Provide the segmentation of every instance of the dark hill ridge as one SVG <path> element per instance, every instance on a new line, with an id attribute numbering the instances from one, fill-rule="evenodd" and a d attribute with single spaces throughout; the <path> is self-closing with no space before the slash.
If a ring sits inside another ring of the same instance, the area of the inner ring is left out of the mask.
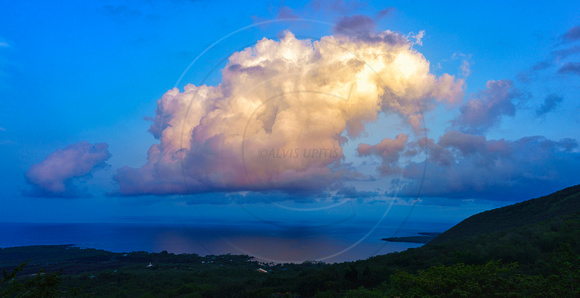
<path id="1" fill-rule="evenodd" d="M 469 217 L 432 240 L 428 243 L 438 245 L 448 242 L 477 236 L 525 226 L 539 223 L 548 220 L 572 214 L 580 210 L 580 185 L 576 185 L 548 195 L 507 206 L 483 212 Z"/>

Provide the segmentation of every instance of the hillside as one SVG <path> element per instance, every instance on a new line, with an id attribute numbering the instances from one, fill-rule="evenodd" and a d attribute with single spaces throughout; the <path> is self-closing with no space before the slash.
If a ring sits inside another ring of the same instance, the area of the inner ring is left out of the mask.
<path id="1" fill-rule="evenodd" d="M 580 185 L 576 185 L 543 197 L 532 199 L 512 205 L 487 211 L 471 216 L 448 230 L 429 242 L 431 244 L 441 244 L 448 242 L 491 233 L 540 223 L 544 221 L 566 216 L 578 211 L 580 211 Z"/>
<path id="2" fill-rule="evenodd" d="M 394 295 L 422 297 L 431 295 L 470 296 L 480 296 L 477 291 L 460 294 L 452 294 L 453 289 L 469 283 L 479 284 L 477 288 L 482 289 L 488 282 L 512 288 L 512 296 L 559 297 L 575 297 L 580 294 L 580 184 L 557 192 L 550 195 L 485 212 L 475 215 L 461 222 L 422 247 L 375 257 L 360 261 L 330 266 L 305 278 L 308 286 L 329 284 L 330 280 L 320 276 L 333 276 L 335 281 L 342 278 L 342 282 L 336 282 L 332 285 L 345 284 L 344 289 L 356 289 L 361 286 L 372 291 L 356 291 L 357 295 L 364 296 L 387 292 Z M 504 282 L 491 281 L 498 276 L 504 279 L 513 278 L 511 286 Z M 316 286 L 318 291 L 330 291 L 330 288 Z M 336 272 L 346 272 L 343 278 Z M 510 264 L 504 268 L 496 264 Z M 484 280 L 477 280 L 482 276 L 489 276 Z"/>

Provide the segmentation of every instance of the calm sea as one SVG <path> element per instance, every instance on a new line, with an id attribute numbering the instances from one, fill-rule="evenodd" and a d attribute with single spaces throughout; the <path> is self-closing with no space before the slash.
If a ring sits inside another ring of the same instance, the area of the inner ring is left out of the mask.
<path id="1" fill-rule="evenodd" d="M 57 223 L 0 223 L 0 247 L 12 247 L 16 246 L 72 244 L 82 247 L 102 249 L 115 252 L 145 251 L 150 252 L 160 252 L 165 250 L 171 253 L 195 253 L 200 255 L 219 254 L 245 254 L 250 255 L 263 262 L 294 262 L 298 263 L 308 260 L 317 260 L 327 262 L 351 261 L 422 246 L 421 244 L 384 242 L 381 238 L 395 236 L 411 236 L 421 232 L 441 232 L 451 227 L 451 224 L 405 224 L 405 226 L 384 224 L 374 229 L 372 224 L 338 224 L 322 227 L 317 227 L 306 223 L 301 226 L 287 227 L 273 224 L 236 222 L 234 223 Z"/>

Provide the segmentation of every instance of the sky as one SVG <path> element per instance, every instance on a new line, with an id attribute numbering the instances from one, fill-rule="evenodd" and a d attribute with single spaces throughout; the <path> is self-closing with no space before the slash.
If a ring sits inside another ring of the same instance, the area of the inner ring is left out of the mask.
<path id="1" fill-rule="evenodd" d="M 0 177 L 1 222 L 67 222 L 244 221 L 329 223 L 344 219 L 371 222 L 385 218 L 431 222 L 457 222 L 472 214 L 547 194 L 580 183 L 580 129 L 580 54 L 580 4 L 576 1 L 526 2 L 489 1 L 485 3 L 382 1 L 256 1 L 249 5 L 231 1 L 4 1 L 0 2 Z"/>

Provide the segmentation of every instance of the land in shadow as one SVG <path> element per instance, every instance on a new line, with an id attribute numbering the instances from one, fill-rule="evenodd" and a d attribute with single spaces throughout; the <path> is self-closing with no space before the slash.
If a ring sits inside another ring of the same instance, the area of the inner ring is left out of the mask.
<path id="1" fill-rule="evenodd" d="M 276 264 L 259 262 L 248 255 L 209 255 L 134 252 L 116 253 L 94 249 L 85 249 L 72 246 L 34 246 L 0 249 L 0 270 L 6 271 L 0 282 L 0 297 L 53 296 L 130 297 L 380 297 L 388 296 L 411 297 L 448 296 L 579 297 L 580 290 L 580 186 L 574 186 L 547 196 L 484 212 L 470 217 L 418 248 L 357 261 L 331 264 L 313 261 L 296 264 Z M 421 234 L 415 237 L 429 237 L 434 235 Z"/>
<path id="2" fill-rule="evenodd" d="M 442 233 L 426 232 L 420 232 L 418 236 L 395 237 L 389 237 L 381 239 L 381 240 L 391 242 L 416 243 L 427 243 L 432 240 L 436 237 Z"/>

